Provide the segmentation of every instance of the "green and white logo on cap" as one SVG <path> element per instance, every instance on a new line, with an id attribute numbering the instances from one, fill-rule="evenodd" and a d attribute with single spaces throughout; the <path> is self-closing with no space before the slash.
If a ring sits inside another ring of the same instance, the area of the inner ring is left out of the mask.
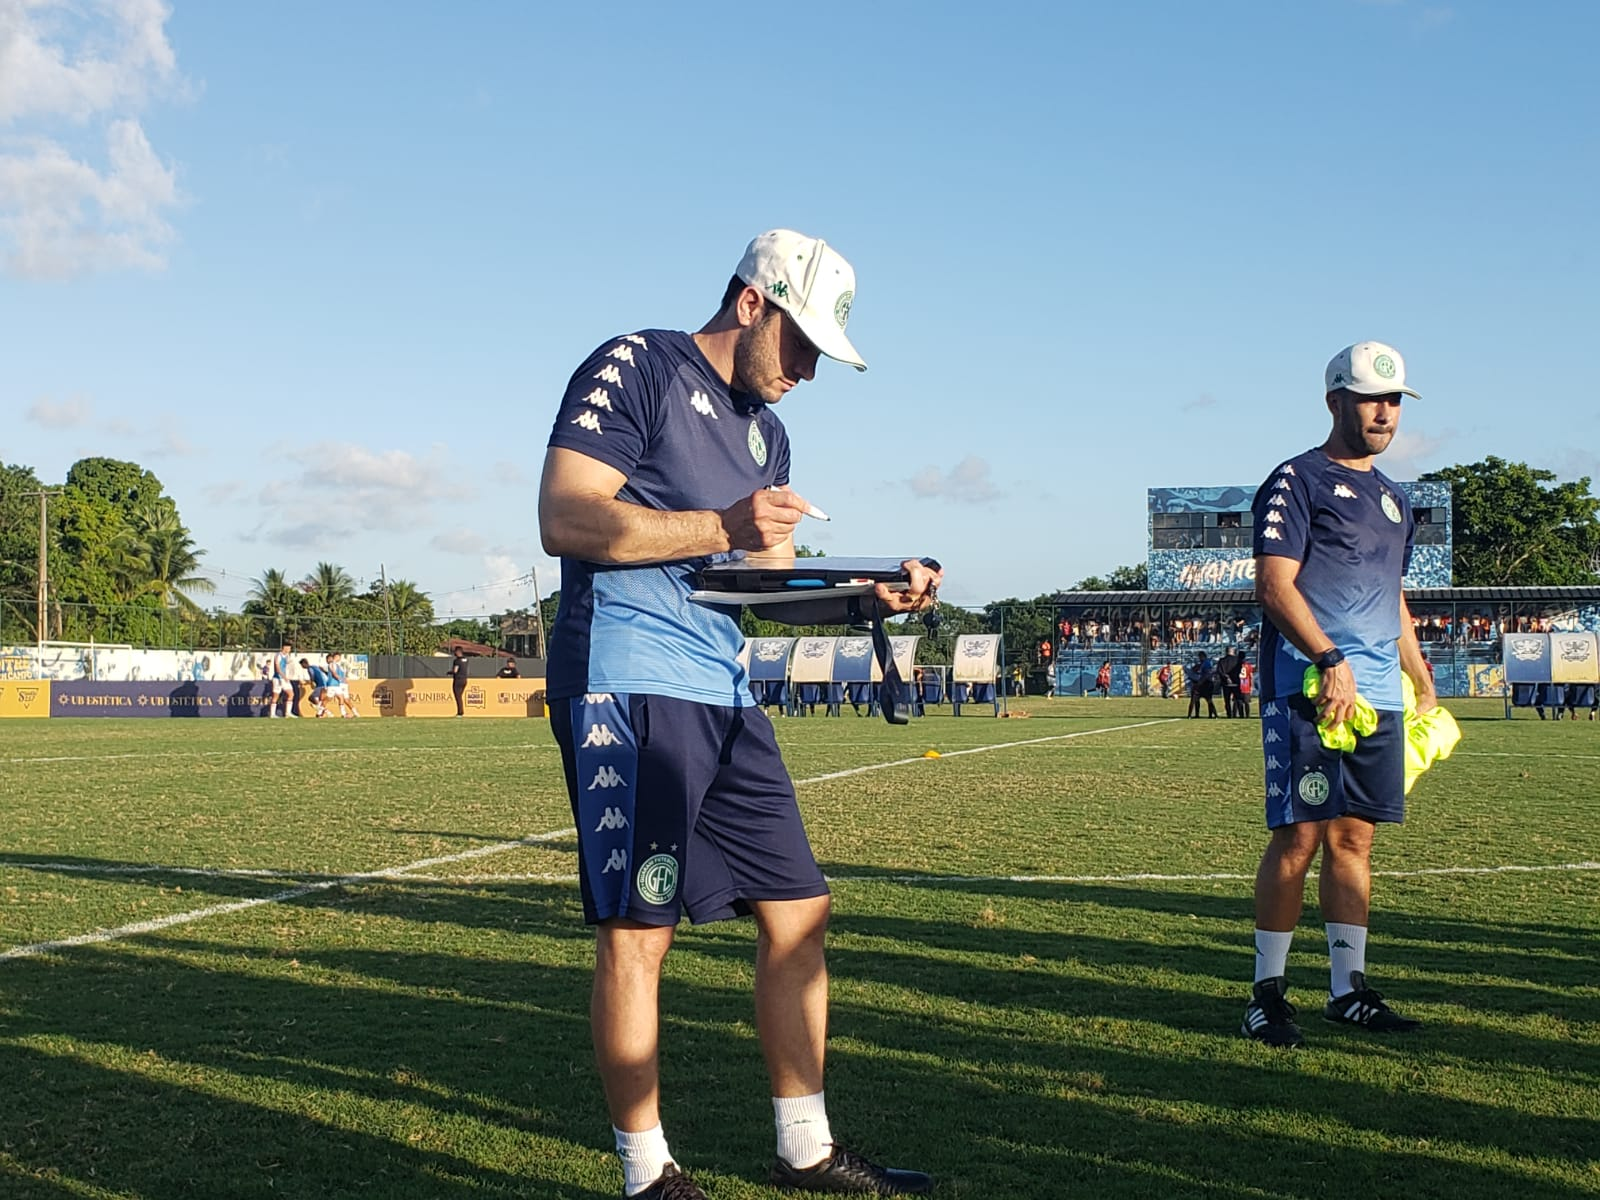
<path id="1" fill-rule="evenodd" d="M 834 316 L 841 330 L 845 329 L 849 317 L 853 299 L 853 291 L 847 290 L 840 295 L 834 306 Z"/>
<path id="2" fill-rule="evenodd" d="M 1374 358 L 1372 366 L 1376 374 L 1383 379 L 1393 379 L 1396 373 L 1396 366 L 1392 357 L 1387 354 L 1380 354 Z"/>

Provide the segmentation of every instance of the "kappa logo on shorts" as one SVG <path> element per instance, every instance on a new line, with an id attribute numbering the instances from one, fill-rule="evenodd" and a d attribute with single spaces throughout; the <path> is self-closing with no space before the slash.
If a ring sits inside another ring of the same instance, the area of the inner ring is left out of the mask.
<path id="1" fill-rule="evenodd" d="M 1268 729 L 1265 733 L 1263 739 L 1265 743 L 1276 743 L 1282 741 L 1276 729 Z"/>
<path id="2" fill-rule="evenodd" d="M 627 782 L 612 766 L 601 766 L 597 771 L 593 781 L 586 790 L 594 790 L 598 788 L 608 789 L 614 787 L 627 786 Z"/>
<path id="3" fill-rule="evenodd" d="M 626 872 L 627 868 L 627 859 L 626 852 L 620 848 L 612 850 L 608 860 L 602 871 L 602 875 L 613 871 Z"/>
<path id="4" fill-rule="evenodd" d="M 677 891 L 679 867 L 675 858 L 667 854 L 657 854 L 645 860 L 638 870 L 635 881 L 638 893 L 642 899 L 651 904 L 665 904 L 673 899 Z"/>
<path id="5" fill-rule="evenodd" d="M 1299 781 L 1297 790 L 1301 801 L 1310 806 L 1319 806 L 1326 802 L 1330 793 L 1330 786 L 1326 777 L 1320 770 L 1310 770 Z"/>
<path id="6" fill-rule="evenodd" d="M 604 747 L 620 744 L 622 740 L 610 731 L 608 725 L 601 723 L 591 725 L 582 744 L 582 748 L 595 747 Z"/>
<path id="7" fill-rule="evenodd" d="M 586 693 L 583 697 L 582 702 L 586 705 L 610 702 L 614 700 L 613 694 L 607 693 Z"/>
<path id="8" fill-rule="evenodd" d="M 606 807 L 596 827 L 594 832 L 611 831 L 627 828 L 629 822 L 619 807 Z"/>
<path id="9" fill-rule="evenodd" d="M 1268 755 L 1265 762 L 1265 766 L 1267 770 L 1272 771 L 1280 770 L 1286 765 L 1274 755 Z"/>

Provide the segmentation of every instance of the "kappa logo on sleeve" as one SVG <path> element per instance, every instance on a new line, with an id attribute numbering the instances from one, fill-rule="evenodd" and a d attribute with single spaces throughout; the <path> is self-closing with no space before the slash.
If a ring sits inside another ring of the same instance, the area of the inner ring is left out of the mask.
<path id="1" fill-rule="evenodd" d="M 625 343 L 620 343 L 608 352 L 607 356 L 625 362 L 630 366 L 636 366 L 633 347 Z"/>
<path id="2" fill-rule="evenodd" d="M 614 364 L 606 363 L 592 378 L 620 389 L 623 385 L 623 379 L 620 371 Z"/>
<path id="3" fill-rule="evenodd" d="M 598 435 L 603 436 L 598 416 L 593 411 L 584 411 L 570 422 Z"/>
<path id="4" fill-rule="evenodd" d="M 607 411 L 613 411 L 610 394 L 603 388 L 597 387 L 588 394 L 581 398 L 583 402 L 597 408 L 601 408 Z"/>

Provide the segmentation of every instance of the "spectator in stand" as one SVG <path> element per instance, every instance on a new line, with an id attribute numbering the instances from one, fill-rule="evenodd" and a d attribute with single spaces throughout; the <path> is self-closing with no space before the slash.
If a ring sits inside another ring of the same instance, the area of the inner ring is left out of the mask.
<path id="1" fill-rule="evenodd" d="M 520 678 L 520 672 L 515 657 L 507 656 L 501 668 L 497 673 L 497 678 L 506 679 L 513 679 Z"/>

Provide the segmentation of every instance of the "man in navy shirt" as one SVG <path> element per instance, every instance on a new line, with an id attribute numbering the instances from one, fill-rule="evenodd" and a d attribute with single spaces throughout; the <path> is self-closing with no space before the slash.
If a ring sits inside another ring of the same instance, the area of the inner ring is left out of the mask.
<path id="1" fill-rule="evenodd" d="M 1319 904 L 1325 921 L 1332 969 L 1324 1018 L 1378 1032 L 1409 1032 L 1421 1024 L 1394 1011 L 1367 985 L 1365 955 L 1370 893 L 1370 855 L 1375 824 L 1404 820 L 1404 743 L 1401 671 L 1413 680 L 1419 712 L 1435 707 L 1434 688 L 1414 632 L 1401 585 L 1411 555 L 1414 523 L 1406 494 L 1372 465 L 1397 432 L 1402 395 L 1418 396 L 1407 385 L 1400 352 L 1382 343 L 1363 341 L 1338 353 L 1326 368 L 1326 403 L 1334 423 L 1325 444 L 1280 464 L 1258 490 L 1253 505 L 1256 593 L 1264 612 L 1258 671 L 1270 840 L 1256 877 L 1255 981 L 1241 1032 L 1268 1045 L 1294 1047 L 1304 1040 L 1286 996 L 1286 964 L 1292 934 L 1301 914 L 1305 876 L 1320 848 Z M 1317 730 L 1349 719 L 1358 694 L 1378 712 L 1378 728 L 1348 752 L 1327 749 Z M 1314 701 L 1305 694 L 1306 670 L 1315 665 L 1318 684 Z"/>
<path id="2" fill-rule="evenodd" d="M 866 369 L 845 333 L 856 283 L 851 265 L 821 240 L 778 229 L 751 242 L 713 318 L 695 334 L 652 329 L 606 341 L 572 375 L 550 437 L 540 496 L 540 531 L 545 551 L 562 557 L 561 599 L 547 663 L 551 714 L 578 831 L 580 882 L 586 920 L 596 926 L 597 948 L 591 1017 L 597 1059 L 624 1173 L 625 1194 L 655 1200 L 696 1200 L 704 1195 L 675 1164 L 660 1124 L 657 995 L 661 966 L 683 912 L 695 923 L 750 914 L 758 926 L 755 990 L 759 1034 L 771 1081 L 778 1146 L 772 1181 L 784 1188 L 883 1195 L 926 1192 L 928 1176 L 879 1166 L 833 1142 L 822 1097 L 828 979 L 823 950 L 830 903 L 766 714 L 752 705 L 736 608 L 689 602 L 695 569 L 709 558 L 738 551 L 792 556 L 795 527 L 809 506 L 791 489 L 788 436 L 770 406 L 814 374 L 819 354 Z M 878 590 L 879 604 L 892 613 L 931 608 L 939 575 L 910 562 L 908 591 Z"/>

